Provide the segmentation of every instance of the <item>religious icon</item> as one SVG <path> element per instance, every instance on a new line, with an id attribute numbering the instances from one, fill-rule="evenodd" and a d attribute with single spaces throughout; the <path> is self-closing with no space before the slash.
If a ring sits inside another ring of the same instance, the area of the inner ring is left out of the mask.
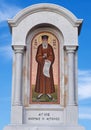
<path id="1" fill-rule="evenodd" d="M 47 35 L 43 35 L 42 38 L 42 44 L 39 45 L 36 56 L 36 60 L 38 64 L 37 73 L 36 81 L 35 92 L 39 93 L 38 97 L 37 97 L 38 99 L 42 97 L 40 96 L 47 95 L 48 97 L 48 98 L 52 99 L 52 96 L 50 94 L 55 92 L 54 81 L 53 76 L 53 72 L 52 65 L 54 62 L 55 57 L 54 54 L 53 50 L 51 45 L 48 44 L 48 37 Z"/>
<path id="2" fill-rule="evenodd" d="M 58 74 L 58 50 L 57 50 L 55 50 L 56 46 L 57 46 L 57 49 L 58 49 L 58 45 L 57 45 L 56 44 L 57 38 L 56 40 L 54 39 L 53 38 L 55 38 L 53 35 L 46 32 L 47 33 L 42 33 L 37 35 L 36 38 L 33 39 L 32 48 L 33 49 L 32 52 L 32 71 L 31 75 L 32 83 L 32 90 L 31 88 L 32 95 L 31 99 L 32 103 L 58 103 L 59 97 L 58 93 L 59 87 Z M 39 42 L 39 38 L 40 40 L 42 42 Z M 51 39 L 49 38 L 52 38 L 52 40 L 51 42 Z M 55 44 L 54 46 L 54 42 L 55 40 Z M 55 71 L 54 69 L 55 66 Z M 55 63 L 56 61 L 57 63 Z"/>

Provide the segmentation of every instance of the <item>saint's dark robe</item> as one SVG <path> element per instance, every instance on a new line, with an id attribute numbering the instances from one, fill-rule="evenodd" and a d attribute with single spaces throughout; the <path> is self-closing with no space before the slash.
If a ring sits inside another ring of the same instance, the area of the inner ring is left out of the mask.
<path id="1" fill-rule="evenodd" d="M 54 60 L 55 59 L 53 50 L 51 45 L 48 44 L 47 48 L 44 49 L 42 45 L 43 44 L 39 45 L 36 56 L 36 60 L 38 64 L 37 73 L 36 79 L 35 92 L 45 94 L 50 94 L 55 92 L 54 82 L 53 75 L 53 68 L 52 67 Z M 43 73 L 43 69 L 45 61 L 46 60 L 52 61 L 51 62 L 51 63 L 49 71 L 50 77 L 46 77 Z M 47 56 L 46 58 L 43 58 L 43 56 L 46 52 Z"/>

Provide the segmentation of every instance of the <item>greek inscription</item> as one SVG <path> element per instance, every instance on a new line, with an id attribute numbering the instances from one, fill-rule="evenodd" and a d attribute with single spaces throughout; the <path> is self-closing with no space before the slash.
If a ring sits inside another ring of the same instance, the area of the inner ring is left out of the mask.
<path id="1" fill-rule="evenodd" d="M 28 120 L 36 120 L 37 121 L 41 120 L 44 121 L 42 120 L 53 121 L 59 121 L 61 119 L 59 117 L 55 117 L 49 113 L 45 113 L 41 112 L 42 113 L 39 113 L 35 116 L 37 117 L 28 117 Z"/>

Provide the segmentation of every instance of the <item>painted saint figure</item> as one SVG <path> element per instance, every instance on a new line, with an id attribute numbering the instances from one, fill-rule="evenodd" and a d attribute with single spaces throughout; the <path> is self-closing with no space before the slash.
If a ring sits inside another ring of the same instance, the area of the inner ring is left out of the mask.
<path id="1" fill-rule="evenodd" d="M 55 92 L 54 82 L 53 75 L 53 70 L 52 66 L 54 62 L 55 57 L 54 54 L 52 46 L 49 44 L 48 43 L 48 37 L 47 35 L 43 35 L 42 38 L 42 44 L 39 45 L 37 51 L 36 58 L 37 64 L 38 62 L 37 74 L 36 79 L 35 92 L 39 93 L 38 97 L 36 98 L 41 98 L 41 96 L 45 94 L 46 95 L 50 98 L 48 99 L 52 99 L 52 98 L 51 94 Z"/>

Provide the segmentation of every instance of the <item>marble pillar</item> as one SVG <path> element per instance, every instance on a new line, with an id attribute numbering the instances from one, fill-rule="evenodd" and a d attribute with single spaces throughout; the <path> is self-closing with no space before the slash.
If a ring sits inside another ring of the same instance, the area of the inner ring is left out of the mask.
<path id="1" fill-rule="evenodd" d="M 78 95 L 76 93 L 77 91 L 76 90 L 77 88 L 75 87 L 77 87 L 75 83 L 75 76 L 76 72 L 75 74 L 76 70 L 75 71 L 76 66 L 75 68 L 76 64 L 75 58 L 76 52 L 78 47 L 76 46 L 65 46 L 66 51 L 68 60 L 68 66 L 67 64 L 68 70 L 68 106 L 73 106 L 77 105 L 76 97 L 74 96 Z"/>
<path id="2" fill-rule="evenodd" d="M 13 101 L 13 106 L 21 106 L 22 104 L 22 74 L 23 60 L 23 55 L 25 47 L 26 46 L 20 46 L 18 45 L 16 46 L 17 45 L 13 46 L 13 48 L 15 55 L 15 84 L 14 88 L 15 92 L 13 96 L 14 96 Z"/>

